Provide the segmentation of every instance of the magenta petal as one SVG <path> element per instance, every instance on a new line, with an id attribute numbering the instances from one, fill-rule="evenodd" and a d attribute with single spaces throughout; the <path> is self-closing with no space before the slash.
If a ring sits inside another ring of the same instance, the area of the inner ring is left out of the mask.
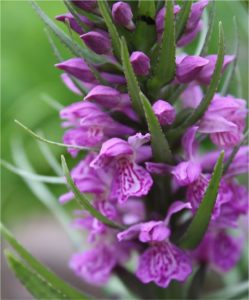
<path id="1" fill-rule="evenodd" d="M 178 64 L 177 63 L 176 72 L 176 77 L 180 83 L 188 83 L 196 79 L 201 69 L 209 63 L 209 60 L 198 56 L 185 56 L 182 61 Z"/>
<path id="2" fill-rule="evenodd" d="M 58 68 L 68 73 L 73 76 L 82 81 L 93 83 L 97 81 L 89 68 L 85 62 L 82 58 L 72 58 L 70 59 L 62 62 L 55 65 Z"/>
<path id="3" fill-rule="evenodd" d="M 163 125 L 171 125 L 174 121 L 176 116 L 176 112 L 174 107 L 169 103 L 167 101 L 161 100 L 157 100 L 153 105 L 153 110 L 158 119 L 160 124 Z"/>
<path id="4" fill-rule="evenodd" d="M 69 74 L 63 73 L 61 76 L 61 78 L 64 83 L 70 90 L 76 94 L 81 95 L 82 95 L 81 91 L 79 89 L 74 83 L 68 75 Z"/>
<path id="5" fill-rule="evenodd" d="M 190 127 L 192 128 L 187 129 L 182 139 L 182 146 L 184 150 L 186 158 L 189 159 L 193 158 L 195 154 L 196 150 L 196 146 L 195 139 L 198 128 L 197 126 Z"/>
<path id="6" fill-rule="evenodd" d="M 98 54 L 108 54 L 111 50 L 111 42 L 107 34 L 103 34 L 102 32 L 94 31 L 90 31 L 86 33 L 80 36 L 80 37 L 91 50 Z"/>
<path id="7" fill-rule="evenodd" d="M 201 169 L 199 164 L 191 161 L 185 161 L 180 163 L 175 167 L 174 168 L 172 172 L 171 172 L 174 176 L 178 185 L 183 186 L 189 185 L 195 181 L 196 181 L 199 176 L 201 173 Z"/>
<path id="8" fill-rule="evenodd" d="M 243 245 L 243 241 L 244 242 L 242 237 L 233 237 L 223 232 L 221 232 L 215 236 L 213 243 L 213 246 L 211 250 L 210 258 L 212 262 L 218 270 L 223 272 L 227 272 L 235 266 L 238 262 L 240 258 Z"/>
<path id="9" fill-rule="evenodd" d="M 97 285 L 101 285 L 105 284 L 108 280 L 111 272 L 117 261 L 113 251 L 110 247 L 101 244 L 90 250 L 86 251 L 81 254 L 75 254 L 71 259 L 70 263 L 70 267 L 76 274 L 87 282 L 91 284 Z"/>
<path id="10" fill-rule="evenodd" d="M 155 282 L 159 287 L 165 288 L 169 285 L 172 280 L 183 281 L 191 274 L 192 270 L 190 260 L 186 254 L 180 249 L 168 242 L 169 243 L 161 243 L 157 245 L 153 246 L 149 248 L 140 256 L 138 268 L 136 274 L 139 279 L 144 283 Z"/>
<path id="11" fill-rule="evenodd" d="M 119 91 L 113 88 L 106 86 L 101 85 L 97 85 L 90 91 L 84 99 L 85 100 L 89 101 L 93 101 L 107 108 L 114 108 L 119 104 L 121 95 Z"/>
<path id="12" fill-rule="evenodd" d="M 201 87 L 194 82 L 190 84 L 189 84 L 187 88 L 185 90 L 181 95 L 181 99 L 185 108 L 197 108 L 200 103 L 203 97 L 203 93 Z"/>
<path id="13" fill-rule="evenodd" d="M 113 193 L 117 196 L 119 203 L 123 203 L 127 201 L 129 197 L 139 197 L 147 195 L 153 183 L 153 181 L 150 175 L 143 167 L 139 166 L 135 163 L 126 158 L 122 158 L 117 161 L 116 170 L 113 187 Z"/>
<path id="14" fill-rule="evenodd" d="M 181 211 L 185 209 L 191 209 L 192 207 L 190 202 L 185 202 L 185 203 L 180 201 L 176 201 L 172 203 L 169 208 L 167 212 L 167 215 L 165 219 L 165 224 L 168 225 L 170 221 L 172 215 Z"/>

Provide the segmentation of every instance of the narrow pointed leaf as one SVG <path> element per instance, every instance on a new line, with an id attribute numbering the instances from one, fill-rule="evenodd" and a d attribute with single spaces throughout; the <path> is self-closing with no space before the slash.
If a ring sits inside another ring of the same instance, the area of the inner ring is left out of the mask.
<path id="1" fill-rule="evenodd" d="M 144 16 L 145 16 L 149 17 L 153 19 L 155 16 L 156 11 L 155 2 L 154 0 L 146 1 L 148 0 L 139 0 L 139 15 Z"/>
<path id="2" fill-rule="evenodd" d="M 70 1 L 64 0 L 63 1 L 64 3 L 69 12 L 71 13 L 77 23 L 81 28 L 84 32 L 89 30 L 89 28 L 86 24 L 82 22 L 80 18 L 78 13 L 77 12 L 74 8 Z"/>
<path id="3" fill-rule="evenodd" d="M 8 170 L 18 175 L 27 179 L 41 182 L 53 184 L 65 184 L 65 181 L 63 177 L 50 176 L 46 176 L 42 175 L 34 174 L 25 170 L 21 169 L 20 169 L 9 163 L 5 161 L 0 159 L 0 165 L 4 167 Z"/>
<path id="4" fill-rule="evenodd" d="M 156 71 L 155 70 L 157 79 L 161 81 L 161 85 L 165 84 L 169 82 L 174 78 L 176 65 L 175 62 L 175 53 L 176 49 L 175 44 L 175 27 L 174 14 L 173 9 L 174 5 L 172 0 L 166 0 L 165 3 L 166 9 L 165 20 L 164 31 L 162 40 L 160 53 Z"/>
<path id="5" fill-rule="evenodd" d="M 140 92 L 140 96 L 142 101 L 143 107 L 145 114 L 149 131 L 150 131 L 151 137 L 151 142 L 154 160 L 158 162 L 163 162 L 172 163 L 173 161 L 171 152 L 168 143 L 157 118 L 153 111 L 153 110 L 150 103 L 146 97 L 141 93 Z"/>
<path id="6" fill-rule="evenodd" d="M 75 56 L 82 57 L 87 61 L 98 64 L 102 63 L 106 61 L 105 58 L 99 56 L 94 53 L 87 48 L 83 48 L 81 47 L 76 43 L 71 40 L 69 36 L 56 25 L 43 11 L 38 5 L 35 1 L 31 1 L 31 3 L 34 9 L 40 17 L 44 22 L 60 40 Z"/>
<path id="7" fill-rule="evenodd" d="M 35 297 L 35 299 L 67 299 L 67 296 L 53 287 L 53 286 L 42 277 L 38 274 L 34 272 L 30 269 L 20 260 L 15 256 L 11 253 L 6 251 L 5 254 L 6 259 L 10 268 L 14 273 L 15 275 L 30 293 L 31 295 Z"/>
<path id="8" fill-rule="evenodd" d="M 89 150 L 88 148 L 75 145 L 64 144 L 62 143 L 51 141 L 35 133 L 27 127 L 17 120 L 15 120 L 15 123 L 19 125 L 19 126 L 25 130 L 32 136 L 38 140 L 46 143 L 49 144 L 61 147 L 68 148 L 72 148 L 80 150 L 84 150 L 85 151 Z"/>
<path id="9" fill-rule="evenodd" d="M 232 80 L 233 80 L 237 63 L 239 51 L 239 37 L 238 26 L 235 16 L 233 20 L 234 24 L 234 33 L 235 31 L 234 38 L 235 42 L 234 49 L 234 53 L 235 59 L 234 59 L 226 76 L 221 90 L 221 95 L 226 95 Z"/>
<path id="10" fill-rule="evenodd" d="M 33 194 L 37 199 L 39 201 L 47 208 L 59 223 L 69 238 L 69 239 L 77 251 L 81 247 L 82 243 L 82 238 L 81 234 L 73 229 L 71 225 L 71 217 L 67 211 L 61 205 L 56 197 L 49 189 L 46 184 L 36 181 L 31 181 L 23 177 L 22 178 L 24 182 Z M 21 169 L 24 169 L 35 174 L 36 170 L 32 166 L 26 154 L 22 144 L 18 138 L 12 139 L 11 146 L 12 158 L 16 166 Z"/>
<path id="11" fill-rule="evenodd" d="M 46 160 L 48 164 L 56 174 L 58 176 L 62 176 L 62 172 L 61 167 L 57 159 L 56 155 L 52 152 L 50 146 L 49 148 L 48 144 L 44 143 L 38 141 L 37 143 L 40 150 Z M 40 135 L 42 135 L 43 136 L 41 132 Z"/>
<path id="12" fill-rule="evenodd" d="M 184 1 L 183 6 L 182 4 L 181 9 L 176 20 L 176 40 L 178 40 L 180 38 L 184 31 L 185 26 L 187 22 L 191 11 L 192 1 L 193 0 L 187 0 L 189 1 Z"/>
<path id="13" fill-rule="evenodd" d="M 203 56 L 207 54 L 208 46 L 213 32 L 215 21 L 215 16 L 216 10 L 215 1 L 212 1 L 211 4 L 211 8 L 209 14 L 208 30 L 206 36 L 205 41 L 199 53 L 195 54 L 198 55 Z"/>
<path id="14" fill-rule="evenodd" d="M 118 32 L 114 24 L 110 14 L 109 8 L 106 1 L 104 0 L 98 0 L 98 6 L 102 16 L 105 22 L 112 41 L 113 49 L 116 56 L 120 59 L 121 55 L 120 43 L 119 36 Z"/>
<path id="15" fill-rule="evenodd" d="M 9 243 L 32 270 L 39 274 L 57 290 L 58 290 L 63 294 L 67 295 L 70 299 L 87 299 L 87 297 L 83 295 L 77 290 L 69 285 L 48 269 L 29 253 L 14 237 L 5 227 L 5 226 L 0 223 L 0 231 L 4 239 Z"/>
<path id="16" fill-rule="evenodd" d="M 75 185 L 72 178 L 71 177 L 66 161 L 63 155 L 62 154 L 61 159 L 63 172 L 66 178 L 68 184 L 70 188 L 74 194 L 76 199 L 81 206 L 90 213 L 90 214 L 101 222 L 109 226 L 115 228 L 122 229 L 124 228 L 120 225 L 113 222 L 103 215 L 97 210 L 91 204 L 89 200 L 85 195 L 81 193 Z"/>
<path id="17" fill-rule="evenodd" d="M 45 29 L 45 32 L 48 38 L 49 43 L 58 62 L 62 62 L 63 60 L 63 58 L 58 48 L 53 40 L 53 39 L 50 34 L 49 30 Z M 71 76 L 68 72 L 67 74 L 69 77 L 80 91 L 84 97 L 88 93 L 88 89 L 84 87 L 83 83 L 78 80 L 73 76 Z M 96 78 L 98 79 L 96 76 L 96 72 L 95 74 L 93 73 Z M 91 65 L 88 64 L 91 70 Z"/>
<path id="18" fill-rule="evenodd" d="M 129 53 L 127 45 L 124 37 L 122 37 L 120 41 L 121 47 L 121 56 L 123 68 L 124 73 L 126 78 L 128 89 L 129 94 L 131 98 L 133 108 L 140 116 L 144 116 L 143 109 L 140 97 L 140 88 L 135 74 L 133 70 L 133 68 L 129 59 Z"/>
<path id="19" fill-rule="evenodd" d="M 197 211 L 193 218 L 193 219 L 181 241 L 180 242 L 181 247 L 188 249 L 192 249 L 196 248 L 201 241 L 208 227 L 211 217 L 212 212 L 215 205 L 216 200 L 218 192 L 219 185 L 223 172 L 223 164 L 224 152 L 222 151 L 218 159 L 208 186 L 206 190 L 205 194 Z"/>

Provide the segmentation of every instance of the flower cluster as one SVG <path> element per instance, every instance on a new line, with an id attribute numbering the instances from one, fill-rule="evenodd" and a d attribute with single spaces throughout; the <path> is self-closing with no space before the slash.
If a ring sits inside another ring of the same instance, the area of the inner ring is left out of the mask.
<path id="1" fill-rule="evenodd" d="M 211 178 L 213 170 L 221 149 L 225 149 L 225 162 L 229 158 L 234 147 L 242 141 L 247 111 L 245 100 L 233 96 L 216 93 L 207 109 L 200 119 L 185 130 L 177 142 L 172 143 L 173 162 L 156 161 L 151 147 L 152 137 L 144 120 L 134 108 L 130 92 L 127 88 L 127 79 L 123 71 L 115 67 L 120 61 L 112 47 L 112 38 L 102 19 L 98 4 L 95 0 L 89 1 L 71 1 L 79 13 L 78 17 L 84 26 L 79 26 L 78 20 L 70 13 L 58 16 L 57 20 L 67 23 L 80 37 L 86 47 L 96 54 L 104 57 L 110 63 L 91 65 L 81 57 L 75 57 L 59 63 L 55 66 L 64 72 L 62 78 L 67 87 L 84 99 L 61 109 L 60 116 L 63 120 L 63 127 L 67 128 L 63 139 L 65 144 L 73 146 L 68 151 L 72 157 L 79 157 L 80 161 L 71 172 L 74 183 L 81 193 L 91 194 L 91 204 L 103 215 L 124 229 L 109 227 L 86 211 L 75 211 L 74 227 L 87 231 L 90 249 L 74 255 L 70 262 L 70 267 L 84 280 L 91 284 L 104 285 L 118 266 L 124 266 L 133 252 L 137 252 L 138 260 L 135 272 L 138 279 L 145 284 L 152 282 L 165 289 L 172 280 L 185 281 L 192 272 L 194 266 L 204 263 L 218 271 L 228 272 L 240 259 L 244 238 L 243 232 L 239 229 L 240 217 L 248 212 L 247 191 L 234 177 L 239 174 L 246 173 L 248 168 L 248 147 L 242 145 L 221 179 L 215 204 L 207 231 L 198 247 L 193 250 L 182 249 L 179 245 L 177 236 L 183 232 L 199 208 Z M 182 111 L 193 111 L 202 103 L 205 89 L 211 82 L 217 60 L 217 55 L 198 56 L 184 53 L 183 47 L 191 43 L 202 29 L 202 14 L 209 0 L 200 0 L 192 4 L 188 19 L 181 35 L 177 41 L 178 53 L 175 59 L 175 76 L 168 85 L 173 89 L 185 85 L 176 105 L 170 99 L 170 95 L 164 96 L 163 88 L 154 96 L 148 95 L 155 115 L 164 133 L 183 121 L 178 118 Z M 137 1 L 131 4 L 121 1 L 108 4 L 112 21 L 129 42 L 131 66 L 145 95 L 149 85 L 145 85 L 153 74 L 154 52 L 148 47 L 134 45 L 132 39 L 144 24 L 155 29 L 153 44 L 157 47 L 162 41 L 164 30 L 166 8 L 161 6 L 157 9 L 153 18 L 138 15 L 136 11 Z M 236 58 L 232 55 L 225 55 L 221 72 Z M 64 203 L 75 198 L 72 191 L 60 196 L 60 202 Z M 181 13 L 182 7 L 174 5 L 175 19 Z M 74 147 L 81 146 L 89 150 L 87 156 Z M 205 153 L 203 143 L 211 145 L 211 150 Z M 99 79 L 94 75 L 93 68 L 99 73 Z M 233 237 L 231 229 L 239 234 Z M 97 22 L 88 16 L 95 16 Z"/>

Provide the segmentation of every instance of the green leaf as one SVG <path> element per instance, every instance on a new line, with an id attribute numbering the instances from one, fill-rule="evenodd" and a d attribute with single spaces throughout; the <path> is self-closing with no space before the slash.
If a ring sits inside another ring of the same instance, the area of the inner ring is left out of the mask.
<path id="1" fill-rule="evenodd" d="M 140 96 L 143 106 L 148 126 L 151 136 L 151 143 L 153 154 L 155 161 L 160 162 L 166 162 L 172 164 L 173 160 L 171 152 L 168 143 L 157 118 L 154 113 L 150 103 L 141 91 Z"/>
<path id="2" fill-rule="evenodd" d="M 0 165 L 4 167 L 8 170 L 18 175 L 27 179 L 41 182 L 53 184 L 65 184 L 65 181 L 63 177 L 49 176 L 40 175 L 31 173 L 31 172 L 21 169 L 18 168 L 11 164 L 6 161 L 0 159 Z"/>
<path id="3" fill-rule="evenodd" d="M 229 71 L 228 71 L 224 81 L 223 84 L 221 91 L 221 95 L 226 95 L 227 92 L 232 81 L 234 77 L 235 71 L 237 65 L 237 61 L 239 52 L 239 40 L 238 25 L 235 16 L 234 16 L 233 20 L 234 24 L 234 28 L 235 34 L 234 38 L 235 42 L 234 49 L 234 54 L 235 58 L 230 67 Z"/>
<path id="4" fill-rule="evenodd" d="M 32 1 L 31 2 L 31 3 L 34 9 L 40 17 L 44 22 L 60 40 L 73 54 L 79 57 L 83 57 L 86 61 L 97 64 L 100 64 L 106 62 L 105 58 L 99 56 L 91 51 L 87 48 L 83 48 L 81 47 L 76 43 L 71 40 L 66 33 L 59 28 L 43 11 L 37 4 L 36 2 Z"/>
<path id="5" fill-rule="evenodd" d="M 97 210 L 92 206 L 89 200 L 85 195 L 81 193 L 75 185 L 70 175 L 70 173 L 65 159 L 63 155 L 62 154 L 61 159 L 63 172 L 66 178 L 68 184 L 70 188 L 73 192 L 77 201 L 83 208 L 87 210 L 90 214 L 101 222 L 111 227 L 119 229 L 125 229 L 120 225 L 113 222 L 103 215 Z"/>
<path id="6" fill-rule="evenodd" d="M 71 299 L 87 299 L 87 297 L 83 295 L 77 290 L 69 285 L 48 269 L 43 265 L 35 258 L 20 244 L 17 241 L 14 237 L 7 229 L 4 225 L 0 223 L 0 231 L 5 240 L 9 243 L 22 258 L 27 264 L 30 268 L 41 276 L 48 282 L 57 290 L 64 294 Z"/>
<path id="7" fill-rule="evenodd" d="M 73 145 L 65 144 L 48 140 L 41 136 L 35 133 L 27 127 L 17 120 L 15 120 L 15 123 L 19 125 L 19 126 L 25 130 L 32 136 L 38 140 L 46 143 L 49 144 L 61 147 L 68 148 L 72 148 L 85 151 L 89 150 L 88 148 L 75 145 Z"/>
<path id="8" fill-rule="evenodd" d="M 136 49 L 137 51 L 141 51 L 145 53 L 148 53 L 156 42 L 156 29 L 154 24 L 149 24 L 147 23 L 143 20 L 138 20 L 136 23 L 136 29 L 134 33 L 132 35 L 132 43 Z M 151 3 L 147 1 L 146 1 L 146 3 Z M 143 37 L 146 35 L 146 38 Z"/>
<path id="9" fill-rule="evenodd" d="M 48 282 L 42 277 L 38 274 L 34 272 L 30 269 L 9 251 L 5 251 L 5 256 L 7 261 L 10 268 L 14 273 L 15 275 L 25 287 L 31 294 L 33 296 L 37 299 L 67 299 L 66 295 L 65 295 L 56 289 Z"/>
<path id="10" fill-rule="evenodd" d="M 142 16 L 146 16 L 151 18 L 154 19 L 156 11 L 155 2 L 154 0 L 146 1 L 148 0 L 139 0 L 139 5 L 138 7 L 139 11 L 139 15 Z"/>
<path id="11" fill-rule="evenodd" d="M 172 0 L 166 0 L 165 3 L 166 10 L 165 19 L 164 30 L 161 47 L 161 51 L 160 51 L 158 63 L 156 71 L 156 77 L 163 83 L 160 85 L 170 82 L 174 78 L 175 74 L 175 66 L 176 68 L 175 59 L 175 53 L 176 49 L 175 44 L 175 27 L 174 14 L 173 9 L 174 5 Z"/>
<path id="12" fill-rule="evenodd" d="M 86 24 L 82 22 L 79 16 L 79 15 L 73 6 L 70 1 L 64 0 L 63 1 L 65 5 L 68 10 L 73 16 L 78 25 L 80 26 L 83 31 L 83 32 L 87 32 L 89 29 L 89 28 Z"/>
<path id="13" fill-rule="evenodd" d="M 121 45 L 121 56 L 123 68 L 124 73 L 126 78 L 128 89 L 129 94 L 131 98 L 133 108 L 138 114 L 138 115 L 142 116 L 144 115 L 140 97 L 140 88 L 135 74 L 129 58 L 129 53 L 127 45 L 124 37 L 121 37 L 120 43 Z"/>
<path id="14" fill-rule="evenodd" d="M 208 47 L 213 31 L 215 22 L 215 18 L 216 10 L 215 1 L 212 1 L 211 4 L 211 8 L 209 13 L 209 17 L 208 30 L 206 36 L 205 41 L 200 52 L 200 54 L 198 53 L 197 55 L 203 56 L 207 54 Z"/>
<path id="15" fill-rule="evenodd" d="M 200 205 L 195 215 L 194 216 L 192 221 L 182 239 L 180 242 L 180 246 L 187 249 L 192 249 L 196 248 L 201 241 L 208 227 L 217 196 L 220 182 L 223 172 L 223 164 L 224 152 L 222 151 L 219 157 L 215 166 L 213 174 Z"/>
<path id="16" fill-rule="evenodd" d="M 46 207 L 60 224 L 74 246 L 77 250 L 81 247 L 82 243 L 82 237 L 80 233 L 72 229 L 71 222 L 72 219 L 68 212 L 65 210 L 59 202 L 57 196 L 56 198 L 53 194 L 44 183 L 36 181 L 31 181 L 23 177 L 22 178 L 27 186 L 37 199 L 39 201 Z M 24 150 L 23 146 L 18 137 L 17 137 L 11 141 L 11 146 L 12 158 L 16 166 L 21 169 L 24 169 L 35 174 L 36 170 L 32 166 Z M 62 176 L 62 169 L 61 174 Z"/>
<path id="17" fill-rule="evenodd" d="M 112 45 L 113 47 L 114 53 L 118 58 L 119 60 L 121 57 L 121 53 L 119 36 L 118 32 L 116 28 L 110 15 L 109 8 L 105 0 L 98 0 L 98 6 L 102 16 L 105 22 L 112 41 Z"/>
<path id="18" fill-rule="evenodd" d="M 176 22 L 176 40 L 180 39 L 180 38 L 184 31 L 184 29 L 186 25 L 191 11 L 192 1 L 193 0 L 187 0 L 189 1 L 184 1 L 183 6 L 182 4 L 181 9 L 177 17 Z"/>

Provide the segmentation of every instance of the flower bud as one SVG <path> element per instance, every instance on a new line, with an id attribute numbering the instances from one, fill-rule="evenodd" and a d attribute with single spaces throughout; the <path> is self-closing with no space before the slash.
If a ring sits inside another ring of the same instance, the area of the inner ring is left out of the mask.
<path id="1" fill-rule="evenodd" d="M 209 63 L 208 59 L 203 58 L 199 56 L 186 56 L 179 62 L 177 62 L 176 71 L 176 76 L 177 80 L 181 83 L 188 83 L 192 81 L 196 78 L 203 67 L 209 64 Z"/>
<path id="2" fill-rule="evenodd" d="M 149 57 L 142 52 L 140 51 L 136 51 L 132 53 L 130 57 L 130 61 L 133 67 L 135 73 L 140 76 L 145 76 L 149 74 L 150 66 L 150 61 Z"/>
<path id="3" fill-rule="evenodd" d="M 60 21 L 65 23 L 68 22 L 72 30 L 73 30 L 79 34 L 83 34 L 84 33 L 82 29 L 79 25 L 77 21 L 76 21 L 71 13 L 67 13 L 60 15 L 56 16 L 56 20 Z M 82 22 L 89 27 L 92 27 L 93 25 L 93 24 L 89 19 L 84 16 L 78 15 L 81 21 Z"/>
<path id="4" fill-rule="evenodd" d="M 116 2 L 112 7 L 112 16 L 115 22 L 120 25 L 125 27 L 130 30 L 134 30 L 135 28 L 135 26 L 132 20 L 133 16 L 133 14 L 131 8 L 128 3 L 123 2 L 119 1 L 121 2 Z"/>
<path id="5" fill-rule="evenodd" d="M 113 88 L 106 86 L 100 85 L 98 85 L 92 89 L 87 95 L 84 99 L 85 100 L 90 101 L 94 101 L 94 102 L 107 108 L 113 108 L 119 104 L 121 95 L 119 91 Z"/>
<path id="6" fill-rule="evenodd" d="M 82 58 L 73 58 L 66 61 L 64 61 L 55 65 L 58 68 L 66 72 L 80 80 L 86 82 L 95 83 L 96 81 L 95 77 L 94 76 L 89 68 L 85 62 Z"/>
<path id="7" fill-rule="evenodd" d="M 108 36 L 108 34 L 103 31 L 99 32 L 95 31 L 90 31 L 86 33 L 80 36 L 80 37 L 91 50 L 98 54 L 107 54 L 110 52 L 112 45 L 111 47 L 111 42 Z"/>
<path id="8" fill-rule="evenodd" d="M 160 124 L 163 125 L 169 125 L 173 123 L 175 119 L 176 115 L 176 112 L 174 107 L 169 103 L 163 100 L 157 100 L 153 105 L 153 110 L 158 119 Z"/>
<path id="9" fill-rule="evenodd" d="M 97 0 L 72 0 L 72 1 L 74 4 L 75 5 L 82 9 L 86 11 L 93 12 L 96 10 L 97 6 Z"/>

